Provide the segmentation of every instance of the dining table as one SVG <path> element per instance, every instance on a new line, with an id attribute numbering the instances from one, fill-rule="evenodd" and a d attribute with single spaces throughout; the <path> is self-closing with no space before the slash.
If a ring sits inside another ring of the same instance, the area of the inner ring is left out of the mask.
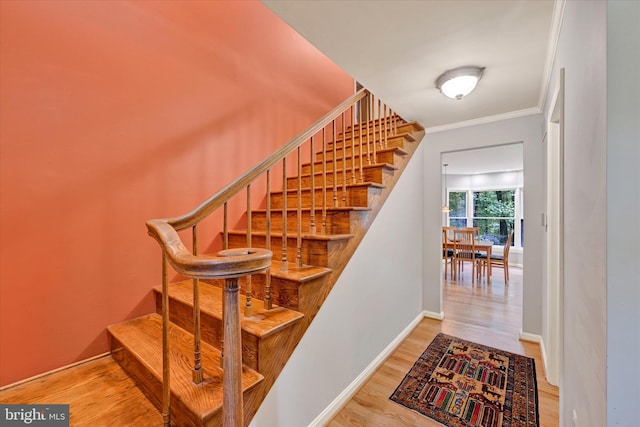
<path id="1" fill-rule="evenodd" d="M 487 260 L 490 260 L 491 258 L 493 243 L 492 241 L 480 240 L 476 240 L 473 245 L 476 252 L 482 252 L 486 254 Z M 449 249 L 464 250 L 472 250 L 472 245 L 469 243 L 455 242 L 451 239 L 447 239 L 447 240 L 443 242 L 443 249 L 445 250 Z M 487 284 L 491 284 L 491 275 L 492 271 L 491 262 L 489 261 L 487 264 Z M 453 274 L 455 275 L 455 270 Z"/>

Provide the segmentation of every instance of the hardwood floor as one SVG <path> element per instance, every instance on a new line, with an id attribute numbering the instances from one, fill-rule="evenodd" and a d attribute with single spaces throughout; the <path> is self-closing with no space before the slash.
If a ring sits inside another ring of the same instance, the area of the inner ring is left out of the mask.
<path id="1" fill-rule="evenodd" d="M 492 285 L 472 283 L 468 270 L 459 282 L 447 281 L 444 286 L 444 321 L 424 319 L 336 416 L 328 423 L 328 427 L 349 426 L 436 426 L 440 424 L 391 401 L 389 397 L 432 339 L 440 332 L 535 358 L 539 395 L 540 427 L 558 427 L 558 389 L 548 384 L 544 377 L 544 371 L 538 344 L 518 341 L 521 324 L 522 284 L 522 270 L 511 268 L 511 283 L 505 287 L 500 269 L 494 271 Z M 157 426 L 162 424 L 162 416 L 127 375 L 109 356 L 17 386 L 0 391 L 0 403 L 70 403 L 71 426 Z"/>
<path id="2" fill-rule="evenodd" d="M 445 318 L 442 322 L 425 318 L 331 421 L 327 425 L 328 427 L 349 426 L 440 426 L 441 424 L 391 401 L 389 397 L 434 337 L 441 332 L 468 340 L 535 358 L 538 389 L 540 427 L 555 427 L 559 425 L 558 388 L 550 385 L 545 379 L 539 344 L 520 341 L 518 337 L 521 327 L 522 295 L 522 269 L 510 268 L 510 284 L 505 286 L 501 269 L 495 268 L 491 286 L 484 283 L 472 283 L 469 268 L 457 282 L 445 281 L 443 297 Z"/>
<path id="3" fill-rule="evenodd" d="M 162 415 L 145 396 L 135 383 L 110 356 L 107 356 L 18 385 L 0 391 L 0 402 L 7 404 L 70 404 L 70 426 L 108 427 L 115 426 L 162 426 Z"/>

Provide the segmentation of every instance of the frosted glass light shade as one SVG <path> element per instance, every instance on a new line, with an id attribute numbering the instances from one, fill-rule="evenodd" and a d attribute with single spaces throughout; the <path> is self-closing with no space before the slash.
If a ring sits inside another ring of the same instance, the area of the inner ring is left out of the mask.
<path id="1" fill-rule="evenodd" d="M 484 68 L 476 67 L 463 67 L 447 71 L 439 77 L 436 82 L 436 87 L 446 96 L 450 98 L 459 100 L 473 91 L 482 76 Z"/>

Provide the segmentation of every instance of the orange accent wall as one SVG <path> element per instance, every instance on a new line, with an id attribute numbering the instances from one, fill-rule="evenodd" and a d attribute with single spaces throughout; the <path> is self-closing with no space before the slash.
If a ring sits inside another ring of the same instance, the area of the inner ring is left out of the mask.
<path id="1" fill-rule="evenodd" d="M 0 1 L 0 384 L 7 384 L 108 351 L 105 326 L 153 311 L 151 288 L 160 284 L 160 248 L 146 233 L 145 220 L 183 214 L 278 148 L 353 92 L 352 79 L 257 1 L 59 1 Z"/>

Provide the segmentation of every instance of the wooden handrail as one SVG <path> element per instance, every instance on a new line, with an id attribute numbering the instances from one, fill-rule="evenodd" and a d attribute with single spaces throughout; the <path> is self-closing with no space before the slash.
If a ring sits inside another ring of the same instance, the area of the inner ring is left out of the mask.
<path id="1" fill-rule="evenodd" d="M 177 272 L 191 278 L 208 279 L 240 277 L 257 273 L 269 268 L 272 256 L 272 252 L 264 249 L 252 249 L 242 253 L 234 252 L 235 256 L 229 256 L 226 251 L 219 252 L 218 255 L 194 255 L 185 247 L 175 229 L 168 222 L 161 220 L 151 220 L 147 222 L 150 235 L 155 238 L 163 248 L 169 262 Z"/>

